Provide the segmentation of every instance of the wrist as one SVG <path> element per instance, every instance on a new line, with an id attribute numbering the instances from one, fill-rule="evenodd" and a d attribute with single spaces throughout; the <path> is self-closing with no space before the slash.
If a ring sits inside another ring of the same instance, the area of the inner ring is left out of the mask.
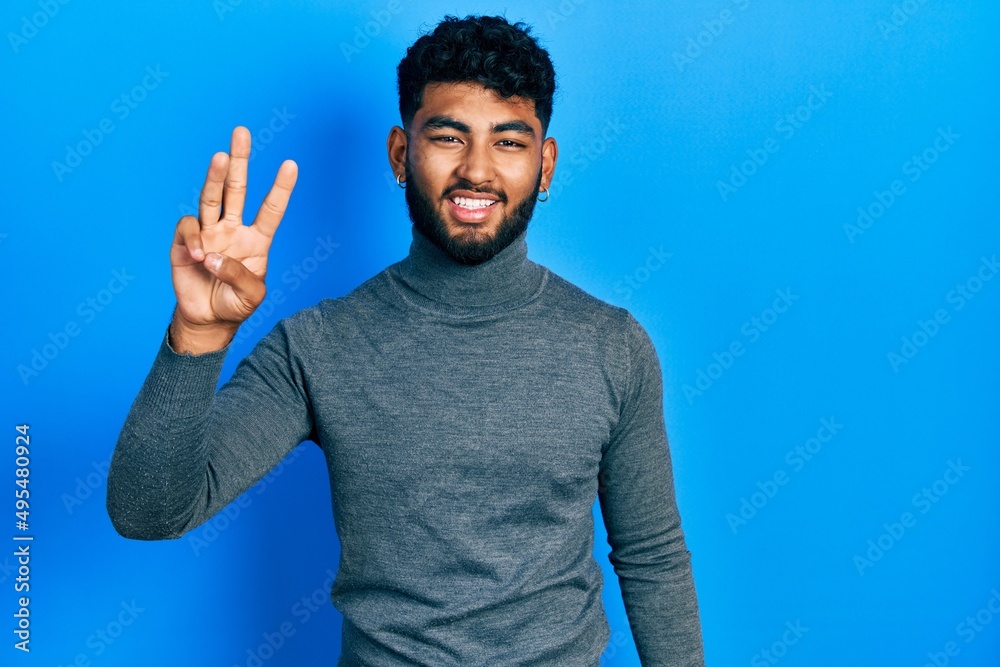
<path id="1" fill-rule="evenodd" d="M 192 324 L 186 320 L 176 311 L 168 329 L 168 344 L 176 353 L 198 355 L 221 350 L 230 343 L 239 327 L 239 323 Z"/>

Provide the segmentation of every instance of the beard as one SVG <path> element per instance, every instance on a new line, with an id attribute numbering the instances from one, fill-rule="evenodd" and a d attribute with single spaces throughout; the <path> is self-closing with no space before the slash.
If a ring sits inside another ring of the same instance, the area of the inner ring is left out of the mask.
<path id="1" fill-rule="evenodd" d="M 532 216 L 542 175 L 540 168 L 533 193 L 517 204 L 511 212 L 503 217 L 492 236 L 488 236 L 476 227 L 461 230 L 452 236 L 437 209 L 425 191 L 417 186 L 407 158 L 405 165 L 406 184 L 405 195 L 409 216 L 415 228 L 447 255 L 460 264 L 470 266 L 486 262 L 511 244 L 527 227 Z M 463 189 L 475 192 L 488 192 L 498 197 L 501 203 L 508 204 L 505 193 L 488 190 L 476 189 L 470 182 L 460 180 L 447 191 Z"/>

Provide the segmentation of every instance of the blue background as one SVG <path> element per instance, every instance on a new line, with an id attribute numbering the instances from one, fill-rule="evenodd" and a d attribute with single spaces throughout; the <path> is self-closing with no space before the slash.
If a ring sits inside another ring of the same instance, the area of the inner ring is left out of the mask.
<path id="1" fill-rule="evenodd" d="M 1000 661 L 1000 501 L 998 442 L 997 257 L 998 10 L 992 2 L 764 2 L 760 0 L 611 3 L 577 0 L 484 4 L 225 0 L 172 3 L 15 0 L 0 9 L 3 152 L 0 269 L 8 301 L 2 329 L 3 415 L 0 594 L 3 664 L 194 665 L 294 665 L 334 664 L 341 617 L 325 596 L 339 558 L 322 456 L 308 442 L 225 514 L 177 541 L 142 543 L 117 537 L 105 512 L 106 468 L 120 427 L 156 352 L 174 305 L 167 254 L 176 220 L 193 209 L 211 154 L 227 148 L 232 127 L 245 124 L 254 136 L 247 210 L 255 211 L 282 159 L 296 159 L 301 177 L 271 251 L 268 287 L 285 298 L 244 330 L 228 357 L 222 378 L 279 319 L 326 297 L 339 296 L 407 253 L 410 233 L 403 195 L 392 182 L 384 147 L 389 128 L 398 122 L 394 67 L 413 40 L 447 13 L 497 13 L 530 22 L 555 61 L 559 86 L 550 132 L 561 148 L 552 200 L 538 206 L 528 237 L 530 257 L 603 299 L 630 309 L 649 332 L 660 355 L 677 491 L 698 587 L 708 665 L 997 665 Z M 31 424 L 31 654 L 13 650 L 14 425 Z M 638 665 L 599 521 L 596 553 L 607 574 L 604 600 L 613 632 L 604 665 Z M 321 242 L 339 244 L 327 261 L 307 261 Z"/>

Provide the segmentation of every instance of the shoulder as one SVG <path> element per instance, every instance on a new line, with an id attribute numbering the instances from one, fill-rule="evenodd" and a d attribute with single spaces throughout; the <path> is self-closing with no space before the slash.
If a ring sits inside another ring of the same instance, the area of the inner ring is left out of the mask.
<path id="1" fill-rule="evenodd" d="M 645 330 L 634 317 L 628 309 L 612 304 L 597 297 L 547 268 L 548 275 L 546 291 L 549 301 L 549 305 L 561 316 L 587 323 L 595 329 L 611 334 L 611 341 L 616 341 L 620 345 L 633 345 L 648 337 Z"/>
<path id="2" fill-rule="evenodd" d="M 384 307 L 377 295 L 379 284 L 384 281 L 383 271 L 362 282 L 346 294 L 339 297 L 327 297 L 321 299 L 313 305 L 303 308 L 284 318 L 278 323 L 290 337 L 304 343 L 319 342 L 330 344 L 332 338 L 342 339 L 348 331 L 373 324 L 380 309 Z"/>
<path id="3" fill-rule="evenodd" d="M 577 334 L 581 334 L 597 348 L 582 344 L 581 349 L 592 349 L 600 360 L 612 391 L 614 404 L 621 415 L 626 408 L 634 410 L 644 396 L 658 396 L 662 391 L 662 375 L 658 354 L 646 329 L 628 309 L 602 300 L 562 277 L 549 271 L 547 290 L 552 310 L 563 324 L 578 323 Z"/>
<path id="4" fill-rule="evenodd" d="M 627 378 L 634 374 L 659 370 L 659 360 L 651 338 L 645 327 L 638 321 L 628 309 L 606 302 L 548 269 L 547 302 L 550 314 L 558 324 L 575 328 L 597 344 L 607 362 L 615 369 L 613 373 L 623 385 L 628 382 Z"/>

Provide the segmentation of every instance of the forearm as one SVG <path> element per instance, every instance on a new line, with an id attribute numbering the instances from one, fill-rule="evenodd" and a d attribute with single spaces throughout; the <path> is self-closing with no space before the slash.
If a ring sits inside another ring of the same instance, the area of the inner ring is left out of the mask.
<path id="1" fill-rule="evenodd" d="M 599 498 L 611 548 L 610 560 L 618 577 L 632 632 L 643 667 L 701 667 L 704 662 L 699 612 L 692 573 L 691 556 L 686 546 L 674 490 L 673 473 L 663 414 L 661 372 L 658 359 L 648 335 L 632 318 L 628 318 L 624 346 L 626 357 L 622 364 L 624 375 L 619 418 L 602 457 L 599 481 Z"/>
<path id="2" fill-rule="evenodd" d="M 618 467 L 607 470 L 600 487 L 603 513 L 609 529 L 610 559 L 619 582 L 632 633 L 643 667 L 700 667 L 704 662 L 699 610 L 693 578 L 690 552 L 687 548 L 673 491 L 673 482 L 665 440 L 654 439 L 642 449 L 642 454 L 628 461 L 619 461 Z"/>
<path id="3" fill-rule="evenodd" d="M 128 414 L 115 448 L 108 477 L 107 510 L 117 531 L 124 536 L 136 539 L 161 539 L 179 537 L 194 517 L 196 504 L 206 497 L 208 458 L 207 427 L 218 380 L 226 353 L 225 348 L 196 356 L 177 354 L 164 340 L 150 371 Z"/>
<path id="4" fill-rule="evenodd" d="M 315 334 L 316 321 L 298 315 L 278 323 L 239 364 L 228 382 L 215 392 L 227 348 L 198 355 L 178 354 L 163 340 L 151 370 L 131 408 L 118 441 L 109 471 L 107 509 L 115 527 L 122 535 L 136 539 L 160 539 L 178 537 L 207 520 L 259 480 L 299 443 L 313 436 L 313 420 L 303 366 L 288 331 L 291 326 L 305 339 Z"/>
<path id="5" fill-rule="evenodd" d="M 636 543 L 625 549 L 619 549 L 613 561 L 633 636 L 643 667 L 700 667 L 704 665 L 704 658 L 699 611 L 692 573 L 690 554 L 685 545 L 679 525 L 650 540 L 648 544 Z"/>

